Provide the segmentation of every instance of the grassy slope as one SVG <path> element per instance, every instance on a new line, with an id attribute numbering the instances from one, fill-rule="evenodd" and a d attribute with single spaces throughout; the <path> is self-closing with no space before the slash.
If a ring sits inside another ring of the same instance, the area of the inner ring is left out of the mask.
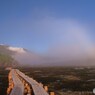
<path id="1" fill-rule="evenodd" d="M 6 67 L 11 66 L 12 67 L 18 65 L 18 64 L 11 56 L 3 54 L 0 54 L 0 67 Z"/>

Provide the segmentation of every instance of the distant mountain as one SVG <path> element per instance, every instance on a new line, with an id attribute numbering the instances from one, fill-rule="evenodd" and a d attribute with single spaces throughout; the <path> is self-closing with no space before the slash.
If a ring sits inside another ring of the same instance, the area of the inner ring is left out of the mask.
<path id="1" fill-rule="evenodd" d="M 18 61 L 13 57 L 16 53 L 20 51 L 19 49 L 14 49 L 11 47 L 7 45 L 0 45 L 0 67 L 16 67 L 20 65 Z"/>
<path id="2" fill-rule="evenodd" d="M 7 45 L 0 45 L 0 53 L 9 55 L 13 55 L 17 53 L 25 53 L 27 51 L 25 49 L 16 47 L 12 47 Z"/>
<path id="3" fill-rule="evenodd" d="M 2 54 L 7 55 L 11 57 L 18 62 L 19 62 L 20 65 L 25 66 L 23 65 L 27 66 L 25 65 L 31 65 L 32 66 L 40 64 L 42 57 L 37 54 L 34 53 L 26 49 L 17 47 L 13 47 L 8 45 L 0 45 L 0 54 Z"/>
<path id="4" fill-rule="evenodd" d="M 10 55 L 14 54 L 15 53 L 9 50 L 8 49 L 9 46 L 7 45 L 0 45 L 0 53 L 3 54 L 7 55 L 5 54 Z"/>

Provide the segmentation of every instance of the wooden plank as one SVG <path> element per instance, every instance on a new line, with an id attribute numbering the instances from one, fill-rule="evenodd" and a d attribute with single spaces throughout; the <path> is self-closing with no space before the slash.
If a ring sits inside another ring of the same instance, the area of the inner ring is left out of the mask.
<path id="1" fill-rule="evenodd" d="M 11 72 L 12 79 L 14 84 L 14 86 L 10 94 L 11 95 L 24 95 L 24 86 L 20 79 L 18 78 L 16 74 L 14 69 L 12 69 Z"/>

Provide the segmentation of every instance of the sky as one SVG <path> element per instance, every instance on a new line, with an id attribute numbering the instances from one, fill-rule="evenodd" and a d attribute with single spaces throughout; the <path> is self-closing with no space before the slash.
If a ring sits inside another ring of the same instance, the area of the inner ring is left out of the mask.
<path id="1" fill-rule="evenodd" d="M 0 43 L 18 47 L 23 47 L 37 53 L 43 54 L 60 57 L 64 56 L 66 59 L 68 55 L 71 59 L 71 53 L 73 53 L 73 55 L 74 59 L 78 54 L 78 57 L 84 54 L 88 55 L 94 51 L 95 45 L 95 36 L 94 38 L 95 32 L 95 0 L 0 0 Z"/>

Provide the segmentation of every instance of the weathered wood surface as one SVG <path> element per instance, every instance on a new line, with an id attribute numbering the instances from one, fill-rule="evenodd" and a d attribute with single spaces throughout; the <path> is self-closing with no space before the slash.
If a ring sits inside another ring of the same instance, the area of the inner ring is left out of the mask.
<path id="1" fill-rule="evenodd" d="M 24 85 L 23 84 L 17 76 L 14 69 L 12 69 L 10 73 L 11 75 L 11 76 L 14 86 L 10 94 L 11 95 L 24 95 Z"/>
<path id="2" fill-rule="evenodd" d="M 31 78 L 28 77 L 28 76 L 16 69 L 16 72 L 23 78 L 30 84 L 33 90 L 34 94 L 35 95 L 49 95 L 45 90 L 42 85 L 41 85 L 36 81 Z"/>

